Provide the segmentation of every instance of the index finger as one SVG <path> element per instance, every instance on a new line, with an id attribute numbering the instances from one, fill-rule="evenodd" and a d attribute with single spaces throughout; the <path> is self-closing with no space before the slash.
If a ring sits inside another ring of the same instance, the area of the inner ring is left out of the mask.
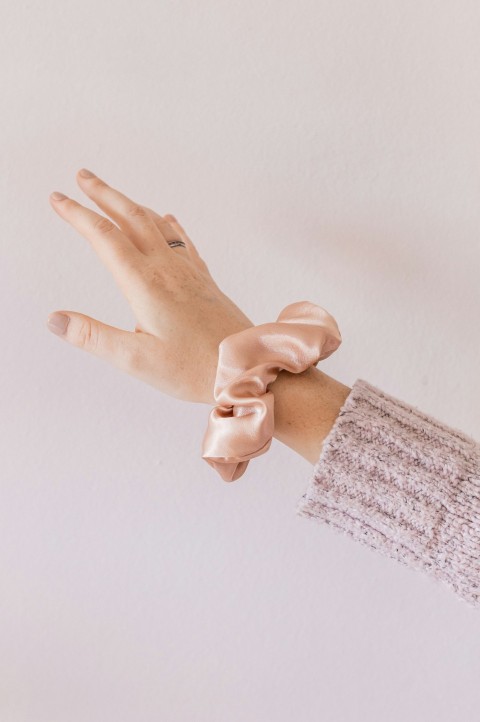
<path id="1" fill-rule="evenodd" d="M 102 261 L 122 286 L 131 278 L 132 274 L 140 269 L 143 256 L 129 238 L 108 218 L 86 207 L 61 193 L 55 192 L 49 196 L 53 209 L 91 243 L 92 247 Z"/>

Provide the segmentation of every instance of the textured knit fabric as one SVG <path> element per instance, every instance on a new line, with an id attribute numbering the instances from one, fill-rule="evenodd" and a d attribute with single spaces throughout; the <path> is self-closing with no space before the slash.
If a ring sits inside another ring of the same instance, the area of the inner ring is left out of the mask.
<path id="1" fill-rule="evenodd" d="M 357 379 L 324 443 L 306 492 L 297 503 L 297 514 L 325 523 L 358 541 L 410 567 L 423 571 L 445 584 L 469 605 L 480 608 L 480 444 L 462 432 L 450 427 L 361 379 Z"/>

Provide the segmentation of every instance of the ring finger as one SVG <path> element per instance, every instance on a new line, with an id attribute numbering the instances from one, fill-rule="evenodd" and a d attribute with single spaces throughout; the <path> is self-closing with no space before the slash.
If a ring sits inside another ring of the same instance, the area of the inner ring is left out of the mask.
<path id="1" fill-rule="evenodd" d="M 160 229 L 168 244 L 175 250 L 183 255 L 187 252 L 192 258 L 198 261 L 201 260 L 198 251 L 182 227 L 174 216 L 170 214 L 162 216 L 157 213 L 152 209 L 148 209 L 157 225 Z M 178 244 L 171 245 L 175 240 Z"/>

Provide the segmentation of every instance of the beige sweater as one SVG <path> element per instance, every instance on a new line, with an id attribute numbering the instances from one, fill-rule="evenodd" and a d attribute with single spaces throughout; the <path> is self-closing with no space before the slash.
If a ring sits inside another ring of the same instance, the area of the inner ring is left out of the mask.
<path id="1" fill-rule="evenodd" d="M 307 490 L 298 502 L 297 513 L 327 524 L 358 541 L 406 565 L 425 572 L 444 583 L 468 604 L 480 608 L 480 444 L 460 431 L 450 427 L 404 402 L 389 395 L 362 379 L 357 379 L 325 441 Z"/>

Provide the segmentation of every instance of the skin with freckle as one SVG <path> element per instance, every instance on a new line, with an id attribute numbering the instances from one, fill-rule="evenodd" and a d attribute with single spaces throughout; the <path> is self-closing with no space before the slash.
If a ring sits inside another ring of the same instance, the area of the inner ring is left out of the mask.
<path id="1" fill-rule="evenodd" d="M 220 290 L 194 244 L 178 221 L 170 213 L 163 216 L 131 199 L 96 176 L 85 178 L 80 170 L 75 178 L 82 192 L 96 204 L 103 213 L 97 213 L 71 198 L 55 199 L 55 193 L 50 196 L 51 206 L 62 219 L 73 226 L 91 245 L 99 258 L 107 267 L 129 302 L 137 321 L 133 331 L 116 328 L 76 311 L 60 310 L 70 318 L 63 338 L 70 344 L 101 357 L 126 372 L 172 396 L 186 401 L 215 404 L 213 393 L 218 357 L 218 345 L 225 337 L 253 325 L 237 305 Z M 181 239 L 187 247 L 169 247 L 168 240 Z M 57 333 L 58 328 L 48 326 Z"/>

